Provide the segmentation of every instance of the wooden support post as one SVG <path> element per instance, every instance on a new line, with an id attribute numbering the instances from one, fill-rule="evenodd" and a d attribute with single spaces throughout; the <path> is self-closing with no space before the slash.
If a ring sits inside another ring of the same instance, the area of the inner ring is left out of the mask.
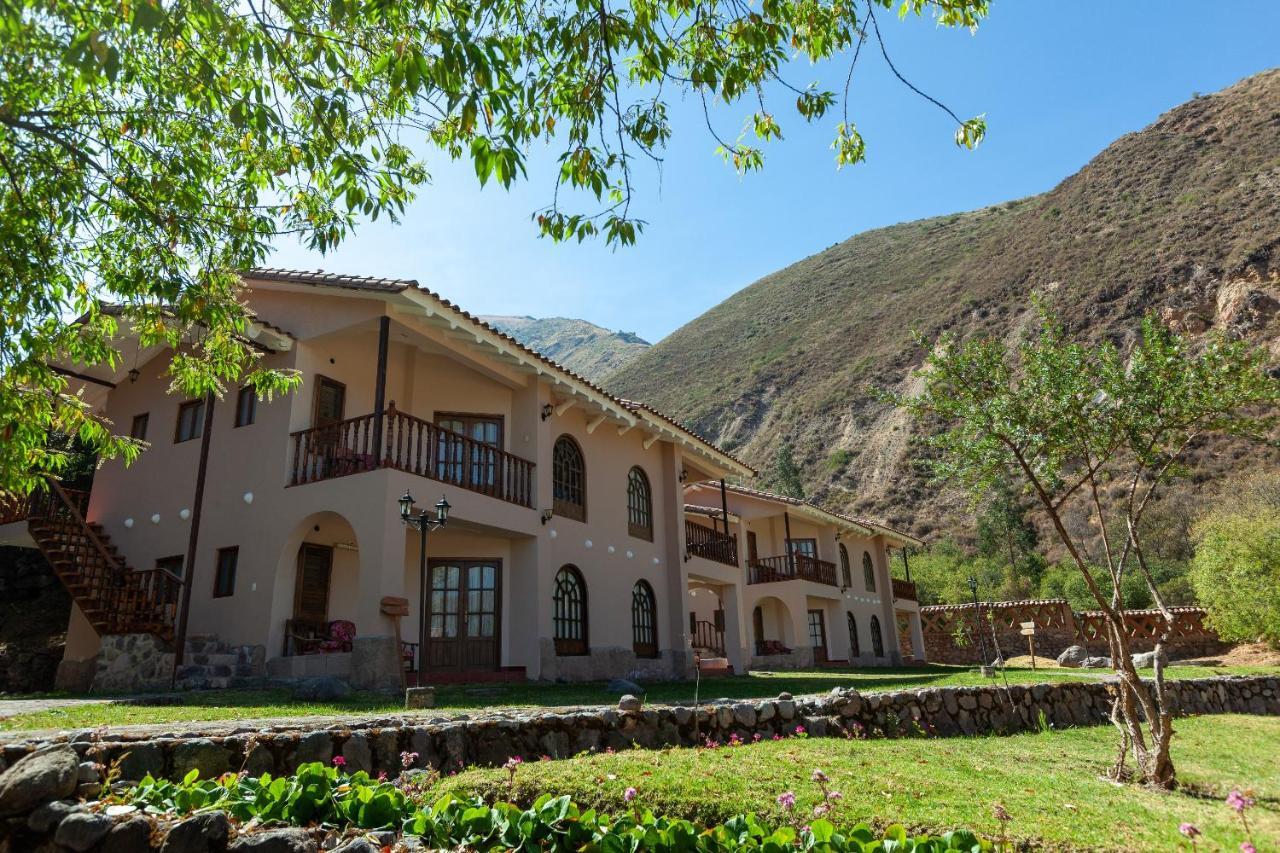
<path id="1" fill-rule="evenodd" d="M 374 464 L 380 467 L 383 463 L 382 455 L 384 435 L 384 417 L 387 367 L 389 343 L 389 316 L 383 315 L 379 320 L 379 335 L 375 383 L 373 452 Z"/>
<path id="2" fill-rule="evenodd" d="M 170 682 L 176 682 L 176 673 L 184 660 L 191 596 L 196 568 L 198 540 L 213 425 L 215 395 L 210 391 L 205 397 L 200 451 L 191 513 L 188 545 L 183 568 L 183 587 L 175 643 L 174 666 Z"/>
<path id="3" fill-rule="evenodd" d="M 791 532 L 788 513 L 784 510 L 785 552 L 788 569 L 791 575 L 795 574 L 794 558 L 791 546 Z"/>
<path id="4" fill-rule="evenodd" d="M 722 511 L 724 526 L 724 531 L 726 536 L 730 536 L 730 528 L 727 505 L 727 493 L 725 481 L 722 477 L 720 483 L 720 489 L 722 505 Z"/>

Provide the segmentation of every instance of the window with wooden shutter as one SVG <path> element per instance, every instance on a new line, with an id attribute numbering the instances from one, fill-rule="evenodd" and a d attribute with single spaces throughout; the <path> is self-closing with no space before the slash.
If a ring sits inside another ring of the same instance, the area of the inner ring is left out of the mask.
<path id="1" fill-rule="evenodd" d="M 175 432 L 175 443 L 180 443 L 202 437 L 204 414 L 204 400 L 193 400 L 180 404 Z"/>
<path id="2" fill-rule="evenodd" d="M 584 522 L 586 518 L 585 495 L 585 465 L 582 452 L 576 441 L 566 435 L 562 435 L 555 443 L 553 451 L 553 510 L 556 515 Z"/>
<path id="3" fill-rule="evenodd" d="M 299 554 L 294 606 L 294 615 L 296 619 L 319 623 L 328 622 L 328 606 L 333 556 L 333 549 L 326 546 L 305 543 L 301 548 Z"/>
<path id="4" fill-rule="evenodd" d="M 633 588 L 632 603 L 633 631 L 633 650 L 637 657 L 654 658 L 658 656 L 658 647 L 656 629 L 656 600 L 651 586 L 644 580 L 639 580 Z"/>
<path id="5" fill-rule="evenodd" d="M 643 470 L 638 467 L 634 467 L 629 470 L 627 487 L 628 521 L 628 532 L 632 536 L 653 542 L 653 517 L 651 493 L 649 482 Z"/>
<path id="6" fill-rule="evenodd" d="M 586 587 L 580 572 L 573 565 L 566 565 L 556 574 L 553 598 L 553 616 L 554 640 L 557 656 L 584 655 L 588 653 L 587 615 L 587 598 Z"/>

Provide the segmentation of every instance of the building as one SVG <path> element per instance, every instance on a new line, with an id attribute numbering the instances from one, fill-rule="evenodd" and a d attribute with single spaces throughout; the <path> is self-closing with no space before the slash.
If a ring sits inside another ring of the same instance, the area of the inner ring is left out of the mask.
<path id="1" fill-rule="evenodd" d="M 364 686 L 396 686 L 405 668 L 432 681 L 496 678 L 566 679 L 686 677 L 693 671 L 702 602 L 690 607 L 690 592 L 714 588 L 733 605 L 719 607 L 726 658 L 745 672 L 749 643 L 762 640 L 739 623 L 758 606 L 767 628 L 789 618 L 777 638 L 803 646 L 802 613 L 818 598 L 829 630 L 843 599 L 834 586 L 809 580 L 748 583 L 767 561 L 735 558 L 733 568 L 703 556 L 716 526 L 697 504 L 719 492 L 721 481 L 755 476 L 750 467 L 658 411 L 616 397 L 537 354 L 412 281 L 257 269 L 245 276 L 253 322 L 246 333 L 267 366 L 300 371 L 302 388 L 282 398 L 259 401 L 251 388 L 230 389 L 224 400 L 181 400 L 167 394 L 169 352 L 131 350 L 127 334 L 120 366 L 75 374 L 95 408 L 151 446 L 135 464 L 106 463 L 86 496 L 55 487 L 0 523 L 0 541 L 33 545 L 44 551 L 75 600 L 59 682 L 66 688 L 151 687 L 167 682 L 173 658 L 161 659 L 180 633 L 197 641 L 183 645 L 181 676 L 187 683 L 220 685 L 237 675 L 296 678 L 332 673 Z M 881 591 L 889 589 L 886 549 L 904 538 L 803 505 L 787 510 L 821 551 L 797 551 L 799 561 L 829 555 L 835 530 L 873 546 Z M 735 522 L 771 556 L 776 541 L 764 511 L 784 500 L 734 487 Z M 419 533 L 403 523 L 397 504 L 408 493 L 429 509 L 443 498 L 451 507 L 446 526 L 429 532 L 424 560 Z M 837 639 L 824 646 L 829 660 L 850 657 Z M 149 653 L 132 638 L 154 636 Z"/>

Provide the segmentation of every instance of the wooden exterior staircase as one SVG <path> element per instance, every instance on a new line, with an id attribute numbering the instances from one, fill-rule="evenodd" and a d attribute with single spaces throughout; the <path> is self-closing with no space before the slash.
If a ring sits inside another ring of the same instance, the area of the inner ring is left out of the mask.
<path id="1" fill-rule="evenodd" d="M 165 569 L 135 570 L 130 566 L 99 524 L 86 522 L 84 515 L 88 502 L 88 492 L 66 489 L 50 481 L 46 489 L 31 496 L 27 505 L 27 525 L 31 536 L 57 576 L 99 635 L 126 634 L 152 634 L 171 646 L 175 638 L 175 622 L 183 580 Z"/>

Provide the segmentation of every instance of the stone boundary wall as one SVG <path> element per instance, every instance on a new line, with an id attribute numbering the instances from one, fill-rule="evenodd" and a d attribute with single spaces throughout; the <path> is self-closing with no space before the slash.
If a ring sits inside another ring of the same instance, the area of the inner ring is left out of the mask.
<path id="1" fill-rule="evenodd" d="M 343 756 L 350 771 L 400 773 L 402 752 L 418 752 L 418 766 L 449 770 L 471 765 L 498 766 L 514 755 L 532 761 L 544 756 L 564 759 L 585 751 L 699 745 L 708 738 L 726 743 L 734 734 L 744 740 L 794 734 L 798 725 L 814 737 L 947 736 L 1012 733 L 1039 729 L 1042 720 L 1055 727 L 1107 724 L 1113 686 L 1098 680 L 1052 684 L 939 688 L 868 694 L 838 688 L 826 694 L 752 701 L 719 700 L 700 707 L 654 706 L 631 712 L 599 707 L 548 711 L 495 713 L 475 718 L 375 719 L 309 731 L 299 726 L 225 728 L 215 736 L 208 731 L 156 737 L 104 734 L 100 740 L 89 730 L 53 740 L 70 744 L 82 758 L 118 768 L 122 779 L 137 780 L 149 773 L 177 780 L 194 768 L 207 777 L 243 769 L 251 775 L 292 773 L 299 764 Z M 1165 690 L 1176 714 L 1242 713 L 1280 716 L 1280 677 L 1215 677 L 1169 681 Z M 6 744 L 0 763 L 0 771 L 49 741 Z"/>
<path id="2" fill-rule="evenodd" d="M 1082 645 L 1093 655 L 1109 654 L 1103 613 L 1092 611 L 1074 613 L 1065 599 L 1049 599 L 980 604 L 989 661 L 997 657 L 992 645 L 991 628 L 986 621 L 987 613 L 991 615 L 999 650 L 1007 658 L 1028 654 L 1027 638 L 1019 633 L 1021 622 L 1034 622 L 1036 626 L 1035 647 L 1037 656 L 1056 657 L 1069 646 Z M 921 606 L 920 613 L 928 662 L 975 665 L 981 655 L 974 604 Z M 1171 658 L 1185 658 L 1219 654 L 1230 648 L 1204 623 L 1205 611 L 1197 607 L 1175 607 L 1173 632 L 1164 647 Z M 1132 610 L 1125 613 L 1132 653 L 1152 651 L 1163 624 L 1163 618 L 1158 610 Z M 957 635 L 966 637 L 966 645 L 956 644 Z"/>

